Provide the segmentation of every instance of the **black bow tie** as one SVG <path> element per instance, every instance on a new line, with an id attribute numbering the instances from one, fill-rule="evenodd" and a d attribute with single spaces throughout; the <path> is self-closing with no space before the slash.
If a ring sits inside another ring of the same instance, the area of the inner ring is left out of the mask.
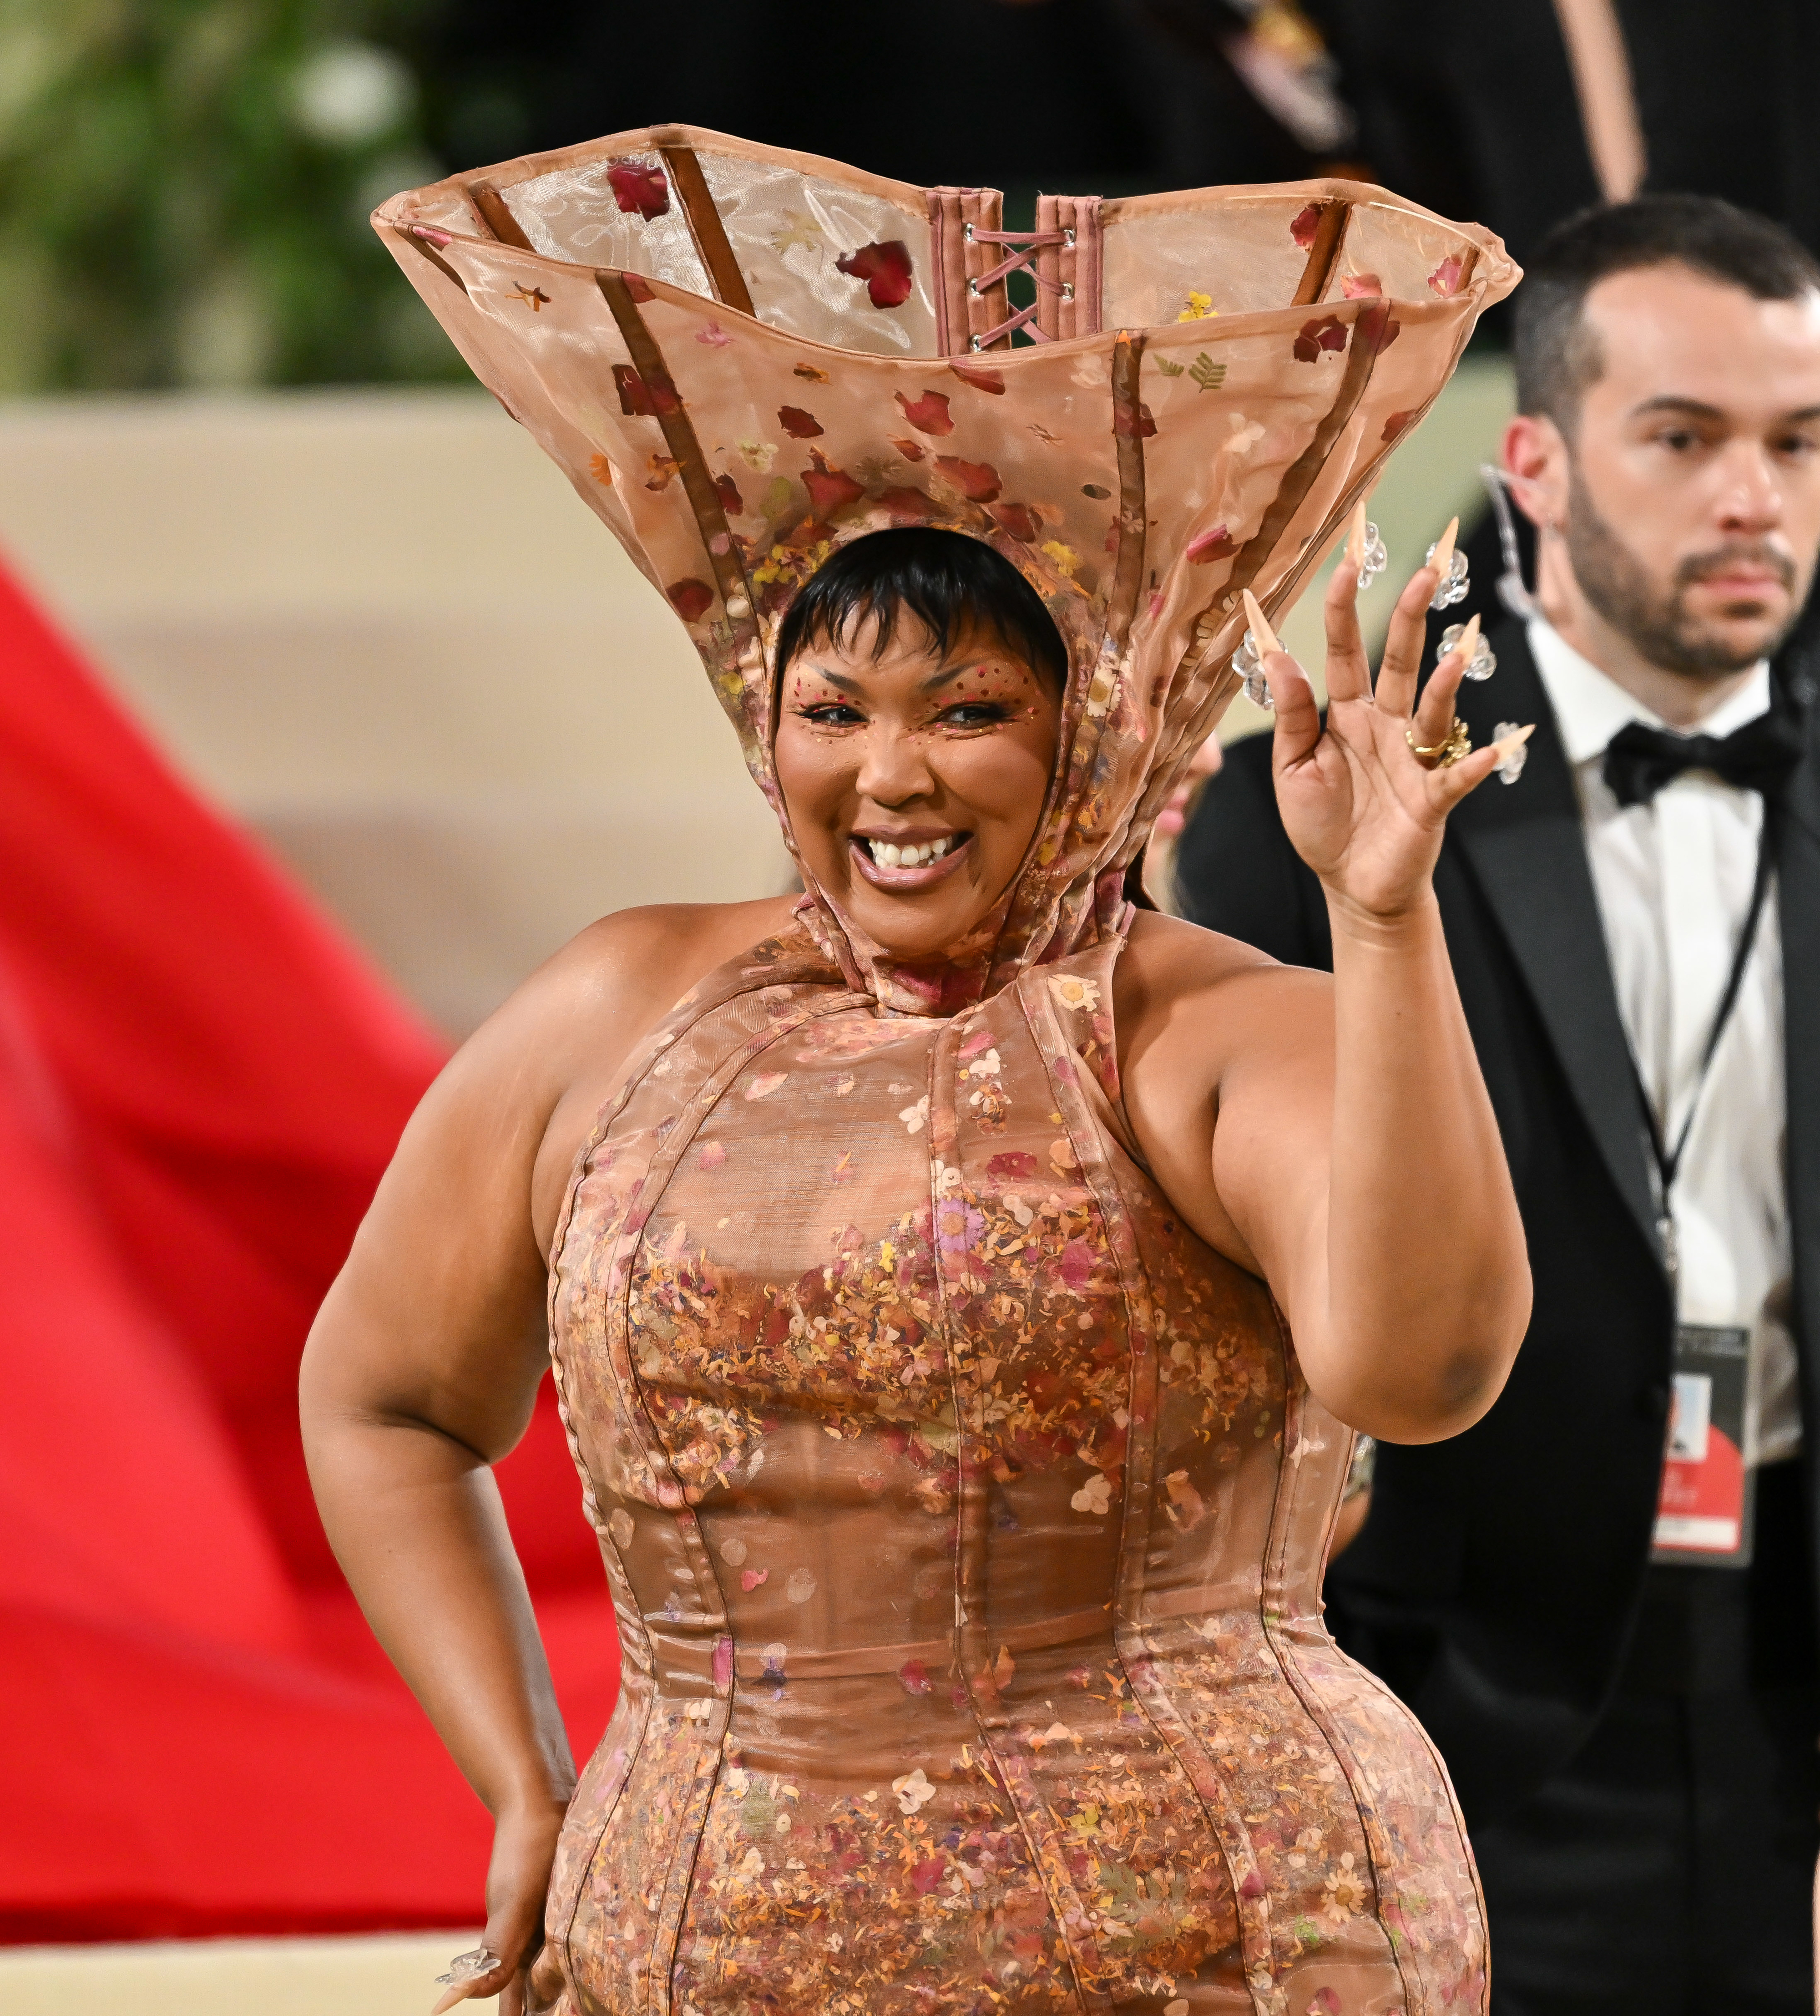
<path id="1" fill-rule="evenodd" d="M 1622 807 L 1650 803 L 1662 787 L 1689 770 L 1709 771 L 1735 786 L 1775 797 L 1801 758 L 1806 742 L 1800 721 L 1779 695 L 1769 711 L 1723 739 L 1702 734 L 1683 736 L 1631 722 L 1613 736 L 1603 758 L 1603 778 Z"/>

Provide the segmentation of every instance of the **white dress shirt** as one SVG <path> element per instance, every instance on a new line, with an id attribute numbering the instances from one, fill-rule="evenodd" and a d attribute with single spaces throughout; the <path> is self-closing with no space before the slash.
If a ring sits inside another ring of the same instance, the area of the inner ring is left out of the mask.
<path id="1" fill-rule="evenodd" d="M 1691 1110 L 1694 1117 L 1670 1201 L 1679 1255 L 1675 1286 L 1680 1321 L 1750 1331 L 1754 1404 L 1746 1417 L 1746 1461 L 1766 1463 L 1794 1456 L 1802 1440 L 1797 1363 L 1790 1327 L 1790 1262 L 1785 1179 L 1786 1109 L 1781 947 L 1772 884 L 1735 1003 L 1703 1083 L 1700 1067 L 1750 904 L 1762 831 L 1762 797 L 1703 772 L 1687 772 L 1662 788 L 1650 804 L 1621 808 L 1601 775 L 1607 743 L 1629 722 L 1669 728 L 1536 617 L 1527 637 L 1578 787 L 1592 873 L 1623 1023 L 1664 1143 L 1671 1151 Z M 1768 710 L 1771 687 L 1766 661 L 1698 729 L 1721 739 Z"/>

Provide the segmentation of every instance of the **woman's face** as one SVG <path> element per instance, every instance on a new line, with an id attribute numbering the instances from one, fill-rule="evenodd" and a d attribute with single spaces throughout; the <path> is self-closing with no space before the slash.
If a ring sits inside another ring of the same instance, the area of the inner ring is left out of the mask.
<path id="1" fill-rule="evenodd" d="M 888 646 L 874 660 L 875 623 L 869 618 L 840 644 L 822 639 L 803 646 L 785 672 L 775 747 L 775 769 L 798 849 L 807 873 L 862 931 L 890 954 L 908 961 L 937 959 L 962 942 L 1010 888 L 1035 833 L 1056 761 L 1059 700 L 1021 657 L 989 631 L 968 630 L 941 654 L 914 617 L 903 612 Z"/>

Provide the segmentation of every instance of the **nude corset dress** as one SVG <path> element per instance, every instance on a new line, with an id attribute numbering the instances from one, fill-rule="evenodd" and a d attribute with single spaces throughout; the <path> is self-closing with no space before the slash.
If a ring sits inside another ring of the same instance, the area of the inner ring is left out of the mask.
<path id="1" fill-rule="evenodd" d="M 1269 1291 L 1189 1231 L 1141 1164 L 1120 1116 L 1110 1006 L 1120 929 L 949 1016 L 894 1013 L 849 983 L 800 924 L 704 980 L 661 1027 L 581 1157 L 557 1232 L 552 1276 L 552 1344 L 564 1417 L 620 1621 L 623 1694 L 572 1803 L 559 1852 L 532 2000 L 564 2016 L 947 2016 L 987 2011 L 1423 2016 L 1484 2008 L 1486 1946 L 1475 1874 L 1443 1766 L 1412 1715 L 1327 1636 L 1318 1587 L 1353 1439 L 1309 1395 Z"/>

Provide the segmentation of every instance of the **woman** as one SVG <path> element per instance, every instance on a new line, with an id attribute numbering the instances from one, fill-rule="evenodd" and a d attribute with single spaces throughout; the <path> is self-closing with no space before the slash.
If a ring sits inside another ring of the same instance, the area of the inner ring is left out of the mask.
<path id="1" fill-rule="evenodd" d="M 1485 1956 L 1474 1877 L 1443 1770 L 1409 1715 L 1325 1637 L 1318 1586 L 1355 1429 L 1401 1442 L 1458 1433 L 1496 1398 L 1525 1327 L 1529 1290 L 1522 1233 L 1429 886 L 1448 809 L 1508 754 L 1450 739 L 1459 650 L 1415 693 L 1430 566 L 1400 599 L 1374 695 L 1343 561 L 1327 598 L 1329 720 L 1291 657 L 1266 650 L 1285 824 L 1326 887 L 1336 950 L 1331 981 L 1123 902 L 1118 880 L 1054 841 L 1059 822 L 1128 816 L 1147 784 L 1142 761 L 1120 772 L 1113 803 L 1083 769 L 1063 642 L 1023 574 L 980 540 L 916 529 L 842 544 L 797 594 L 776 641 L 771 761 L 805 898 L 627 912 L 584 932 L 463 1048 L 415 1116 L 310 1342 L 302 1382 L 309 1460 L 329 1536 L 373 1625 L 497 1821 L 484 1950 L 449 1995 L 503 1993 L 503 2009 L 738 2011 L 1415 2011 L 1481 2006 Z M 523 1433 L 545 1358 L 545 1280 L 559 1392 L 622 1623 L 623 1698 L 579 1787 L 489 1468 Z"/>

